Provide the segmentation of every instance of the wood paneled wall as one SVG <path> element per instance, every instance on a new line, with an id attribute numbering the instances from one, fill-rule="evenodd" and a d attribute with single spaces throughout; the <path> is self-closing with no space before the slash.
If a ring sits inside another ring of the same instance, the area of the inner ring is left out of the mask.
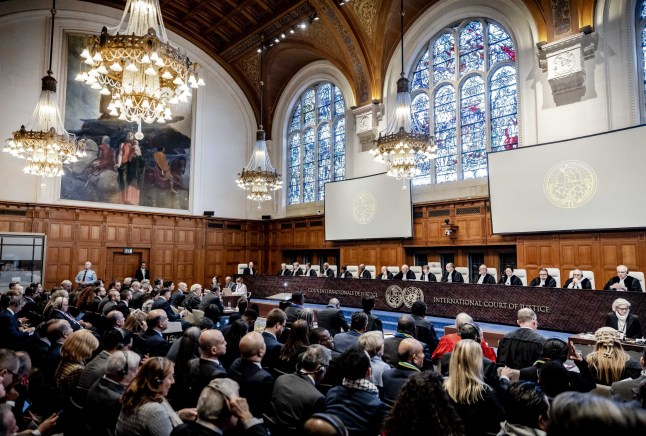
<path id="1" fill-rule="evenodd" d="M 50 287 L 75 276 L 87 259 L 93 261 L 98 274 L 108 280 L 122 277 L 111 277 L 114 253 L 122 253 L 122 248 L 130 247 L 148 262 L 153 275 L 190 283 L 197 281 L 207 284 L 213 275 L 223 276 L 237 272 L 237 264 L 253 260 L 261 272 L 274 273 L 289 253 L 324 252 L 338 253 L 340 264 L 400 265 L 404 263 L 413 264 L 415 251 L 429 252 L 429 262 L 443 252 L 455 253 L 456 264 L 466 265 L 466 254 L 474 251 L 483 252 L 487 263 L 497 267 L 497 253 L 516 249 L 518 267 L 527 269 L 528 278 L 535 277 L 542 266 L 560 268 L 563 278 L 574 268 L 592 270 L 600 286 L 613 275 L 617 264 L 626 264 L 630 270 L 646 271 L 646 229 L 637 231 L 587 232 L 506 236 L 491 234 L 490 213 L 487 199 L 418 205 L 414 207 L 414 238 L 372 241 L 326 242 L 323 216 L 302 217 L 267 221 L 250 221 L 86 208 L 59 206 L 0 203 L 0 232 L 43 233 L 47 235 L 45 286 Z M 457 226 L 456 239 L 443 235 L 447 218 L 451 225 Z"/>

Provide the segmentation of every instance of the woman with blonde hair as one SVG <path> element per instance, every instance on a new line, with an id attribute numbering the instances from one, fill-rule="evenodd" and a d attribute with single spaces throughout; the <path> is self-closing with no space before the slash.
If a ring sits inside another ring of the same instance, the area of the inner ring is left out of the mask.
<path id="1" fill-rule="evenodd" d="M 641 373 L 641 368 L 639 363 L 631 358 L 624 350 L 620 342 L 618 331 L 610 327 L 602 327 L 595 332 L 596 342 L 595 350 L 586 357 L 591 372 L 596 379 L 597 383 L 610 386 L 613 383 L 629 377 L 634 379 L 639 377 Z"/>
<path id="2" fill-rule="evenodd" d="M 129 314 L 124 323 L 123 330 L 130 331 L 133 335 L 138 335 L 144 333 L 147 329 L 147 323 L 146 321 L 147 317 L 146 313 L 138 309 Z"/>
<path id="3" fill-rule="evenodd" d="M 85 366 L 85 362 L 90 358 L 99 345 L 97 338 L 88 330 L 80 330 L 71 334 L 63 344 L 61 351 L 61 355 L 62 359 L 56 371 L 55 376 L 56 387 L 60 390 L 64 398 L 68 398 L 72 396 L 77 385 L 81 374 Z"/>
<path id="4" fill-rule="evenodd" d="M 445 388 L 464 424 L 467 435 L 477 435 L 489 433 L 497 433 L 500 428 L 500 422 L 504 420 L 504 411 L 494 390 L 484 382 L 483 369 L 483 359 L 482 348 L 475 340 L 463 339 L 456 344 L 451 356 L 449 367 L 449 376 L 444 383 Z"/>
<path id="5" fill-rule="evenodd" d="M 160 357 L 155 357 L 149 359 L 141 368 L 122 396 L 122 408 L 116 427 L 116 436 L 169 436 L 174 428 L 182 423 L 182 419 L 189 421 L 195 419 L 196 415 L 195 409 L 184 409 L 177 413 L 172 409 L 166 398 L 171 387 L 174 382 L 174 363 L 168 359 Z"/>

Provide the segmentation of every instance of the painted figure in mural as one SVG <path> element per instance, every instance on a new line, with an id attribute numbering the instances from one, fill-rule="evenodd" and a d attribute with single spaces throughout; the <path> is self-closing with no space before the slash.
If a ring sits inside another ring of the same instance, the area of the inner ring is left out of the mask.
<path id="1" fill-rule="evenodd" d="M 158 150 L 153 156 L 156 164 L 155 173 L 156 184 L 161 187 L 162 186 L 166 187 L 168 184 L 172 193 L 178 192 L 174 189 L 174 177 L 166 155 L 166 150 L 164 146 L 160 146 Z"/>
<path id="2" fill-rule="evenodd" d="M 123 204 L 136 205 L 140 205 L 140 192 L 144 171 L 144 164 L 140 147 L 132 132 L 128 132 L 124 141 L 120 144 L 116 167 L 118 175 L 117 179 L 119 194 L 119 201 Z"/>
<path id="3" fill-rule="evenodd" d="M 109 136 L 105 135 L 101 138 L 101 142 L 98 146 L 98 155 L 96 159 L 91 163 L 89 167 L 91 175 L 97 175 L 102 172 L 108 170 L 112 170 L 114 166 L 115 162 L 114 151 L 110 146 L 111 141 Z"/>

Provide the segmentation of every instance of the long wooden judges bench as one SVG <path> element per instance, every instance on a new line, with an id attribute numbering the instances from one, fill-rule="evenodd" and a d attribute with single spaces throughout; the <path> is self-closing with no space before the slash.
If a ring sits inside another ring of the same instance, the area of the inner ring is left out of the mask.
<path id="1" fill-rule="evenodd" d="M 646 293 L 584 290 L 568 290 L 557 288 L 533 288 L 521 286 L 487 285 L 388 280 L 343 279 L 315 277 L 294 277 L 259 275 L 244 275 L 243 279 L 255 298 L 266 298 L 276 294 L 300 291 L 304 294 L 306 303 L 327 304 L 330 298 L 337 297 L 343 306 L 360 308 L 362 297 L 375 296 L 375 309 L 379 310 L 409 313 L 413 302 L 421 298 L 428 306 L 427 315 L 453 319 L 459 312 L 465 312 L 472 316 L 476 321 L 507 325 L 516 325 L 517 311 L 523 307 L 530 307 L 537 313 L 539 328 L 574 333 L 593 332 L 604 324 L 606 315 L 611 309 L 613 301 L 618 297 L 626 298 L 631 304 L 631 312 L 646 320 Z"/>

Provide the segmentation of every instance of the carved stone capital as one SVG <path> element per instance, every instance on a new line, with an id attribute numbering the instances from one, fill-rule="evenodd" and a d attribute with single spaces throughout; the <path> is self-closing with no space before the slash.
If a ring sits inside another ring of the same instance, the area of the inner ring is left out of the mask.
<path id="1" fill-rule="evenodd" d="M 555 95 L 579 89 L 585 89 L 585 68 L 584 61 L 593 57 L 597 46 L 597 34 L 586 34 L 582 32 L 575 35 L 547 44 L 539 45 L 538 59 L 539 65 L 544 72 L 547 72 L 549 82 L 552 89 L 552 94 Z"/>
<path id="2" fill-rule="evenodd" d="M 352 111 L 355 117 L 356 134 L 358 137 L 363 148 L 372 146 L 372 142 L 377 138 L 379 121 L 381 120 L 382 114 L 382 103 L 372 103 L 359 107 L 353 108 Z"/>

